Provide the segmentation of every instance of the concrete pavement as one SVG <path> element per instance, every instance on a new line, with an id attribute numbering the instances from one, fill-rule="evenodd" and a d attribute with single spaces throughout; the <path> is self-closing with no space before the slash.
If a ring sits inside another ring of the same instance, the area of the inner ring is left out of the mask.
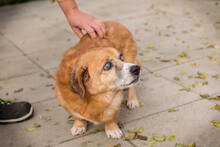
<path id="1" fill-rule="evenodd" d="M 187 145 L 195 141 L 197 147 L 220 147 L 220 128 L 213 125 L 212 120 L 220 121 L 220 111 L 213 108 L 215 105 L 219 105 L 220 85 L 220 2 L 209 0 L 168 0 L 164 1 L 144 0 L 102 0 L 85 1 L 78 1 L 79 7 L 84 11 L 103 20 L 115 20 L 127 26 L 132 33 L 138 45 L 138 57 L 143 67 L 141 82 L 137 86 L 137 91 L 142 106 L 134 110 L 129 110 L 122 103 L 122 109 L 118 120 L 123 124 L 122 130 L 126 137 L 134 134 L 127 132 L 136 128 L 144 129 L 141 134 L 148 137 L 147 141 L 136 139 L 126 141 L 122 139 L 116 140 L 108 139 L 103 131 L 99 131 L 105 126 L 90 124 L 85 135 L 75 137 L 71 136 L 70 131 L 72 121 L 67 112 L 59 106 L 55 96 L 53 76 L 64 52 L 79 40 L 71 30 L 62 12 L 57 4 L 52 4 L 48 1 L 36 1 L 10 6 L 0 7 L 0 98 L 19 101 L 26 100 L 33 104 L 35 111 L 34 117 L 21 123 L 8 125 L 0 125 L 0 147 L 40 147 L 44 146 L 67 147 L 77 146 L 102 147 L 114 146 L 119 144 L 123 147 L 136 146 L 149 146 L 147 142 L 152 140 L 152 136 L 166 136 L 165 141 L 156 142 L 155 147 L 173 147 L 177 144 Z M 215 100 L 207 100 L 199 95 L 208 94 L 216 98 Z M 175 140 L 169 141 L 169 136 L 175 136 Z"/>

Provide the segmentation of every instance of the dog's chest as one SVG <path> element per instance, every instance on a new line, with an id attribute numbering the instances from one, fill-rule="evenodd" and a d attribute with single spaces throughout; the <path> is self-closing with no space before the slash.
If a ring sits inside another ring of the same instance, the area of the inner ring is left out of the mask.
<path id="1" fill-rule="evenodd" d="M 109 106 L 105 109 L 104 114 L 110 115 L 114 115 L 120 108 L 121 103 L 123 98 L 123 92 L 121 91 L 119 92 L 114 96 L 108 97 L 106 97 L 106 100 L 109 104 Z"/>

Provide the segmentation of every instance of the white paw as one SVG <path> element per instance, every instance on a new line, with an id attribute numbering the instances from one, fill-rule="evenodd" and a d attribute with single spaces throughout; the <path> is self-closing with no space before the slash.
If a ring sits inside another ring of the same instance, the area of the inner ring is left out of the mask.
<path id="1" fill-rule="evenodd" d="M 80 135 L 86 132 L 86 128 L 85 127 L 79 128 L 77 128 L 73 126 L 71 129 L 71 133 L 73 136 Z"/>
<path id="2" fill-rule="evenodd" d="M 137 100 L 128 100 L 127 103 L 128 108 L 131 109 L 135 109 L 133 108 L 139 107 L 139 101 Z"/>
<path id="3" fill-rule="evenodd" d="M 122 137 L 123 134 L 120 129 L 114 129 L 116 130 L 112 130 L 106 131 L 106 134 L 108 138 L 118 139 Z"/>

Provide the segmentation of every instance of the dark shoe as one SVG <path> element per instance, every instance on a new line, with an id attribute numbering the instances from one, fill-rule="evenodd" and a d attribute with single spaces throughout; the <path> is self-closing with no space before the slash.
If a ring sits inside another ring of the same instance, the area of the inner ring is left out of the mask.
<path id="1" fill-rule="evenodd" d="M 10 123 L 19 122 L 28 119 L 31 115 L 32 117 L 33 112 L 33 108 L 30 103 L 26 102 L 13 102 L 7 101 L 0 99 L 0 123 Z"/>

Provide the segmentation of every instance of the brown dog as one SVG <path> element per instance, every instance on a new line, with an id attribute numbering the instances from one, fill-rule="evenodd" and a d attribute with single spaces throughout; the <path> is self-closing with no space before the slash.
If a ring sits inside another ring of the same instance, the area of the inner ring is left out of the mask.
<path id="1" fill-rule="evenodd" d="M 119 138 L 123 135 L 115 120 L 119 112 L 123 96 L 122 90 L 129 87 L 127 106 L 132 109 L 140 105 L 139 104 L 136 94 L 136 89 L 134 85 L 139 79 L 140 68 L 136 59 L 137 49 L 136 44 L 132 37 L 131 33 L 121 24 L 114 22 L 105 22 L 106 31 L 106 35 L 103 40 L 99 38 L 91 39 L 88 34 L 83 37 L 77 45 L 70 49 L 65 53 L 56 73 L 56 93 L 60 103 L 75 119 L 71 132 L 74 135 L 78 135 L 84 133 L 86 130 L 86 120 L 96 124 L 101 123 L 105 123 L 105 130 L 108 137 L 113 138 Z"/>

